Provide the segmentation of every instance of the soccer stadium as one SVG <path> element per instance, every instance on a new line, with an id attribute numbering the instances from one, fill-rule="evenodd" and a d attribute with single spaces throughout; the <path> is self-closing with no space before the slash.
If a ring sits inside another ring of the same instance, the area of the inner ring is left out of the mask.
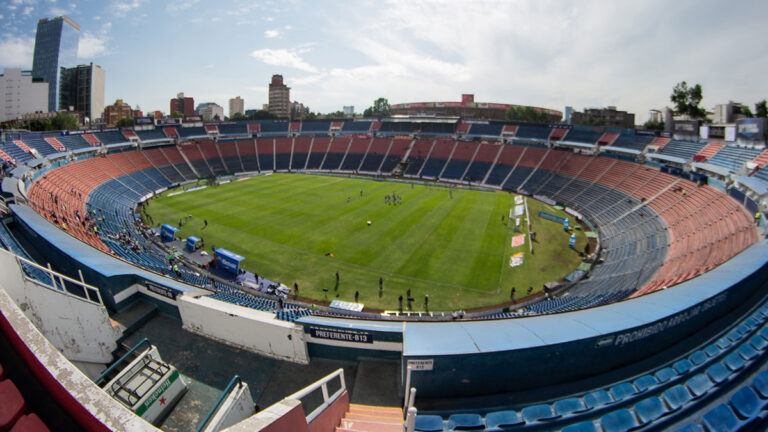
<path id="1" fill-rule="evenodd" d="M 638 431 L 718 432 L 768 430 L 768 86 L 753 72 L 766 69 L 765 2 L 663 2 L 390 1 L 386 2 L 196 2 L 12 0 L 0 7 L 0 352 L 0 431 L 394 432 L 517 431 L 611 432 Z"/>
<path id="2" fill-rule="evenodd" d="M 8 134 L 0 154 L 17 167 L 3 181 L 3 348 L 15 352 L 6 369 L 29 367 L 38 391 L 52 401 L 34 409 L 53 428 L 151 430 L 151 423 L 169 430 L 335 430 L 584 430 L 764 428 L 761 412 L 768 399 L 766 287 L 768 246 L 751 216 L 760 204 L 753 191 L 736 182 L 728 189 L 712 177 L 657 162 L 663 158 L 731 167 L 754 162 L 756 181 L 768 180 L 768 151 L 737 152 L 737 147 L 620 130 L 454 119 L 448 132 L 445 121 L 367 120 L 269 121 L 35 133 Z M 25 413 L 24 397 L 17 393 L 16 416 Z M 51 414 L 66 412 L 51 424 Z"/>

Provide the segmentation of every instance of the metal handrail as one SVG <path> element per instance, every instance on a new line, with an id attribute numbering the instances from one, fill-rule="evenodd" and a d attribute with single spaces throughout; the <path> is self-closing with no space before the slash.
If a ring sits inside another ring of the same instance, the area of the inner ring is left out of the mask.
<path id="1" fill-rule="evenodd" d="M 0 252 L 12 254 L 16 260 L 22 275 L 27 280 L 49 289 L 59 292 L 74 298 L 87 301 L 96 304 L 103 305 L 103 301 L 99 289 L 93 286 L 87 284 L 82 280 L 76 280 L 54 271 L 48 267 L 44 267 L 30 260 L 24 258 L 11 252 L 0 248 Z M 51 279 L 50 285 L 36 279 L 29 277 L 24 270 L 22 263 L 32 266 L 47 274 Z M 67 291 L 64 287 L 64 281 L 80 286 L 84 289 L 85 296 L 81 296 Z M 57 279 L 63 289 L 58 289 L 56 283 Z"/>
<path id="2" fill-rule="evenodd" d="M 217 400 L 206 416 L 201 423 L 197 426 L 196 432 L 201 432 L 207 425 L 214 416 L 217 411 L 224 400 L 235 387 L 235 385 L 240 386 L 243 384 L 241 378 L 236 374 L 230 381 L 226 388 L 222 391 Z"/>
<path id="3" fill-rule="evenodd" d="M 98 377 L 94 381 L 97 385 L 108 375 L 115 369 L 120 365 L 133 353 L 139 349 L 142 345 L 146 343 L 148 347 L 145 351 L 151 350 L 152 346 L 148 338 L 145 338 L 128 351 L 128 352 L 122 356 L 114 363 L 109 367 Z"/>
<path id="4" fill-rule="evenodd" d="M 306 416 L 307 423 L 309 423 L 319 415 L 329 406 L 339 398 L 346 388 L 343 368 L 340 368 L 330 374 L 310 385 L 285 398 L 288 399 L 300 400 L 304 397 L 310 394 L 319 388 L 321 389 L 323 397 L 323 403 L 318 407 Z M 339 377 L 341 384 L 340 388 L 332 395 L 328 395 L 327 383 L 337 377 Z"/>

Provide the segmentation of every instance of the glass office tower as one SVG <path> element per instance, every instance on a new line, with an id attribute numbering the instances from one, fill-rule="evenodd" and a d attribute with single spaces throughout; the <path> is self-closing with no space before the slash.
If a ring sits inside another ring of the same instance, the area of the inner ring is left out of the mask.
<path id="1" fill-rule="evenodd" d="M 39 20 L 37 27 L 34 51 L 32 75 L 36 78 L 42 78 L 49 83 L 48 92 L 48 112 L 57 111 L 59 107 L 59 79 L 60 67 L 71 67 L 77 65 L 77 52 L 80 27 L 68 17 L 63 16 L 55 18 Z"/>

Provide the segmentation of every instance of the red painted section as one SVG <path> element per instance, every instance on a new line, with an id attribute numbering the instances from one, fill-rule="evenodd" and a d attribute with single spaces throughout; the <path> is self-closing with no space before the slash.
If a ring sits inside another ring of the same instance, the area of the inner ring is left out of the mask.
<path id="1" fill-rule="evenodd" d="M 303 410 L 302 406 L 300 403 L 287 413 L 279 418 L 269 425 L 262 428 L 259 432 L 284 432 L 288 431 L 295 432 L 309 432 L 309 430 Z M 324 432 L 334 430 L 332 428 L 324 431 Z"/>
<path id="2" fill-rule="evenodd" d="M 346 390 L 337 399 L 309 424 L 308 432 L 322 432 L 333 431 L 340 424 L 341 420 L 349 409 L 349 396 Z"/>
<path id="3" fill-rule="evenodd" d="M 14 349 L 25 362 L 31 371 L 48 391 L 51 397 L 58 402 L 61 407 L 86 431 L 102 431 L 107 432 L 110 430 L 96 418 L 72 395 L 59 383 L 29 349 L 7 320 L 3 314 L 0 314 L 0 329 L 5 335 L 7 339 Z"/>

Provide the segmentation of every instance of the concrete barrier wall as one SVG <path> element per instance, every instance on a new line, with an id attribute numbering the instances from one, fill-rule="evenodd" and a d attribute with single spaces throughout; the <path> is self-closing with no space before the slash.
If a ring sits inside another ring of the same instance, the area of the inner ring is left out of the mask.
<path id="1" fill-rule="evenodd" d="M 303 364 L 309 364 L 309 358 L 302 327 L 296 324 L 277 320 L 275 314 L 238 306 L 203 296 L 197 298 L 189 295 L 180 295 L 177 300 L 184 329 L 237 347 L 271 357 Z"/>

